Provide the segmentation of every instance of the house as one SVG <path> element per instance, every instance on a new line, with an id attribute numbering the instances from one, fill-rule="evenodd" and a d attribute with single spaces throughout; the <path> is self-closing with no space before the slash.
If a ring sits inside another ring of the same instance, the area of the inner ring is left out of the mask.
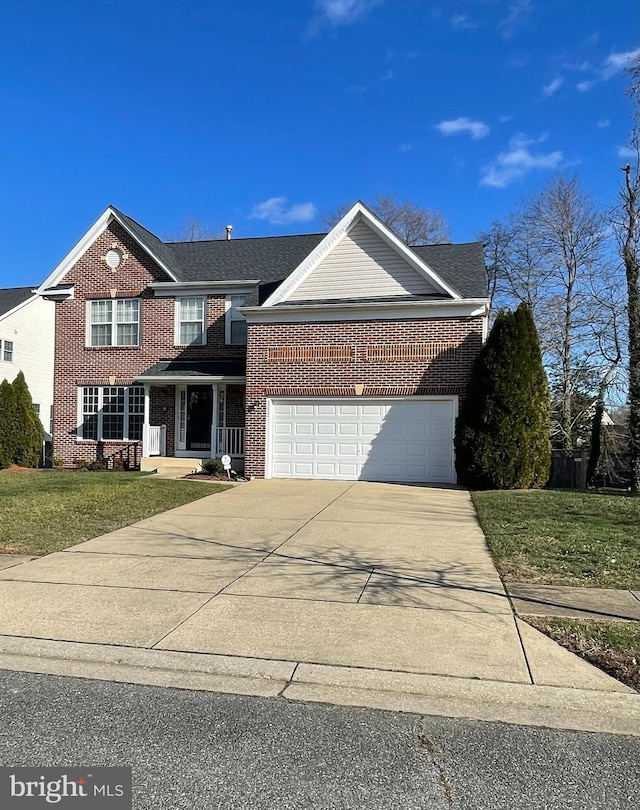
<path id="1" fill-rule="evenodd" d="M 45 438 L 50 441 L 51 420 L 53 401 L 54 331 L 55 308 L 53 304 L 34 293 L 34 286 L 0 289 L 0 381 L 6 379 L 11 383 L 22 370 L 35 406 L 45 431 Z"/>
<path id="2" fill-rule="evenodd" d="M 113 207 L 109 207 L 39 288 L 40 295 L 56 302 L 54 453 L 68 460 L 118 456 L 145 469 L 160 468 L 166 459 L 186 459 L 187 469 L 203 458 L 229 454 L 246 476 L 438 482 L 455 482 L 453 434 L 455 418 L 476 357 L 486 336 L 488 307 L 482 245 L 478 243 L 407 247 L 360 202 L 328 233 L 167 244 Z"/>

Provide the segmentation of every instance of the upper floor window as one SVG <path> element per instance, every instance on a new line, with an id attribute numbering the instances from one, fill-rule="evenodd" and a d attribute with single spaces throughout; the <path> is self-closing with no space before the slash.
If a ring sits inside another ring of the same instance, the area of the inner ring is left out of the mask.
<path id="1" fill-rule="evenodd" d="M 226 344 L 237 345 L 246 345 L 247 339 L 247 325 L 245 316 L 238 312 L 238 308 L 243 306 L 246 300 L 246 295 L 231 295 L 227 297 L 227 303 L 225 329 L 225 340 Z"/>
<path id="2" fill-rule="evenodd" d="M 13 356 L 14 346 L 13 341 L 5 340 L 0 342 L 2 349 L 2 359 L 6 362 L 13 362 Z"/>
<path id="3" fill-rule="evenodd" d="M 88 301 L 88 317 L 89 325 L 87 339 L 87 346 L 138 346 L 140 336 L 140 299 L 105 299 Z"/>
<path id="4" fill-rule="evenodd" d="M 205 297 L 185 297 L 176 299 L 176 345 L 204 345 L 206 341 L 205 320 Z"/>

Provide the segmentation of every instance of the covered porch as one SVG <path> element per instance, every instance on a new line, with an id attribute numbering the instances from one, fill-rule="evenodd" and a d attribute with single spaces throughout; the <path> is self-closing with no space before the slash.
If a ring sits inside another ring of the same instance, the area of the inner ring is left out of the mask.
<path id="1" fill-rule="evenodd" d="M 167 361 L 156 364 L 136 378 L 144 387 L 144 414 L 142 444 L 142 468 L 151 468 L 146 459 L 173 458 L 195 461 L 230 455 L 235 470 L 241 472 L 243 467 L 245 430 L 245 390 L 244 361 Z"/>

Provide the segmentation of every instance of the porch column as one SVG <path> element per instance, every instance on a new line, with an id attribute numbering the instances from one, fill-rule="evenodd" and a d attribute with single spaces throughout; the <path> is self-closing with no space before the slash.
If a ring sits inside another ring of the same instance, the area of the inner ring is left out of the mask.
<path id="1" fill-rule="evenodd" d="M 144 409 L 143 432 L 143 438 L 142 457 L 149 457 L 149 450 L 150 406 L 150 383 L 144 383 Z"/>
<path id="2" fill-rule="evenodd" d="M 213 382 L 212 387 L 213 393 L 212 397 L 213 403 L 212 412 L 211 435 L 211 458 L 217 458 L 218 454 L 217 435 L 219 401 L 218 384 Z"/>

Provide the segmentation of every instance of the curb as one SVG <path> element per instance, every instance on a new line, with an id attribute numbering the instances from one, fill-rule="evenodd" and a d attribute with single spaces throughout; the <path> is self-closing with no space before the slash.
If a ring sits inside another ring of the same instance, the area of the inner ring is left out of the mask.
<path id="1" fill-rule="evenodd" d="M 36 639 L 0 636 L 0 669 L 219 693 L 278 698 L 294 701 L 318 703 L 552 728 L 633 736 L 640 737 L 640 694 L 505 682 L 286 661 Z"/>

